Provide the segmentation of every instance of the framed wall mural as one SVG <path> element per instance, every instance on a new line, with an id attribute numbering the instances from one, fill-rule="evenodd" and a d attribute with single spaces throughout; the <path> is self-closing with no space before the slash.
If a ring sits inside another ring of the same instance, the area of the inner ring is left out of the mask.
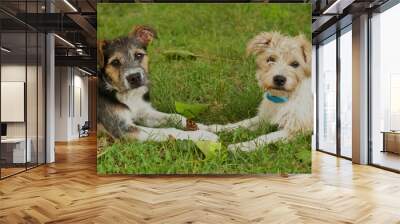
<path id="1" fill-rule="evenodd" d="M 98 147 L 97 170 L 100 175 L 119 174 L 250 174 L 311 173 L 311 137 L 313 125 L 313 97 L 311 81 L 311 4 L 110 4 L 97 4 L 98 20 L 98 99 L 97 103 Z"/>

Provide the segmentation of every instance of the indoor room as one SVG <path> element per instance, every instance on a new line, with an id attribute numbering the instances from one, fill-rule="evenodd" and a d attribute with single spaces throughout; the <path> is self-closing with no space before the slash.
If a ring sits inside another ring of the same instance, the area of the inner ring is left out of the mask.
<path id="1" fill-rule="evenodd" d="M 398 55 L 400 51 L 400 0 L 175 0 L 173 4 L 170 0 L 0 0 L 0 223 L 212 223 L 307 223 L 400 224 L 400 61 Z"/>
<path id="2" fill-rule="evenodd" d="M 45 162 L 45 75 L 44 71 L 45 63 L 45 35 L 32 27 L 28 27 L 21 23 L 15 22 L 12 30 L 2 29 L 0 36 L 1 38 L 1 55 L 0 59 L 1 69 L 1 104 L 0 108 L 1 112 L 1 143 L 0 147 L 1 155 L 0 167 L 1 179 L 35 167 Z M 0 11 L 0 16 L 3 21 L 7 19 L 8 15 Z"/>

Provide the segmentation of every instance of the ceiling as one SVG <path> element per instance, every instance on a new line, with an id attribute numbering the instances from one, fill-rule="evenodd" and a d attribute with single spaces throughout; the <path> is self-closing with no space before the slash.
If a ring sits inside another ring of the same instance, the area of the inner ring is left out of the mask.
<path id="1" fill-rule="evenodd" d="M 30 58 L 36 55 L 37 49 L 35 43 L 31 43 L 33 36 L 28 32 L 40 33 L 49 32 L 57 34 L 55 38 L 55 44 L 56 64 L 79 66 L 83 64 L 82 68 L 96 72 L 96 29 L 97 25 L 96 14 L 96 0 L 0 0 L 0 18 L 2 34 L 2 45 L 13 51 L 7 53 L 8 59 L 14 61 L 24 59 L 26 54 Z M 25 43 L 25 32 L 28 31 L 27 38 L 28 44 Z M 25 52 L 25 45 L 27 47 Z"/>
<path id="2" fill-rule="evenodd" d="M 340 29 L 352 23 L 352 18 L 360 15 L 376 8 L 387 2 L 389 0 L 312 0 L 313 7 L 312 28 L 313 43 L 316 44 L 323 40 L 335 33 L 337 29 Z"/>
<path id="3" fill-rule="evenodd" d="M 34 1 L 18 0 L 0 0 L 0 19 L 3 32 L 10 32 L 4 36 L 3 45 L 15 49 L 14 54 L 24 53 L 25 39 L 18 36 L 17 33 L 24 32 L 26 28 L 33 31 L 36 30 L 42 32 L 55 32 L 60 38 L 55 38 L 56 54 L 59 58 L 61 64 L 68 64 L 68 60 L 76 62 L 82 61 L 86 65 L 93 63 L 90 69 L 96 71 L 96 29 L 97 25 L 96 14 L 96 3 L 107 2 L 135 2 L 131 0 L 47 0 L 47 6 L 45 0 Z M 313 42 L 315 43 L 335 32 L 337 25 L 346 25 L 346 20 L 351 24 L 352 17 L 371 9 L 378 7 L 388 0 L 311 0 L 313 7 L 312 28 Z M 32 44 L 28 44 L 27 50 L 28 54 L 35 52 L 36 46 Z M 306 0 L 289 0 L 284 2 L 311 2 Z M 265 2 L 283 2 L 277 0 L 259 0 Z M 167 0 L 153 0 L 153 2 L 164 2 Z M 249 0 L 243 0 L 243 2 L 249 2 Z M 175 0 L 176 3 L 181 0 Z M 52 13 L 48 13 L 51 9 Z"/>

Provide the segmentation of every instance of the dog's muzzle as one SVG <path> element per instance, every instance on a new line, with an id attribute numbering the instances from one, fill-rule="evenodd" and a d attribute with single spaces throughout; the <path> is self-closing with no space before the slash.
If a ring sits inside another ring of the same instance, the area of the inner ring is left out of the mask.
<path id="1" fill-rule="evenodd" d="M 287 78 L 285 76 L 281 75 L 275 75 L 273 78 L 273 82 L 275 86 L 281 88 L 286 84 Z"/>
<path id="2" fill-rule="evenodd" d="M 136 88 L 142 86 L 146 84 L 146 79 L 144 70 L 139 68 L 137 69 L 133 69 L 127 72 L 126 79 L 127 83 L 129 84 L 131 88 Z"/>

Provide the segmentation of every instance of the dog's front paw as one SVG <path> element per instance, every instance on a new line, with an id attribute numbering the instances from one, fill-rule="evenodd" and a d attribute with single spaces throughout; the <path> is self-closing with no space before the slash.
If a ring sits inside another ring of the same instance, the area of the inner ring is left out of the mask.
<path id="1" fill-rule="evenodd" d="M 233 144 L 228 145 L 228 150 L 231 151 L 236 151 L 238 150 L 247 152 L 254 151 L 257 147 L 257 145 L 253 142 L 249 141 L 251 142 L 245 142 L 241 143 Z"/>
<path id="2" fill-rule="evenodd" d="M 207 131 L 201 130 L 196 130 L 198 131 L 193 131 L 191 135 L 191 139 L 194 140 L 201 140 L 214 141 L 214 142 L 218 141 L 219 137 L 215 134 Z"/>
<path id="3" fill-rule="evenodd" d="M 205 126 L 204 129 L 200 129 L 203 130 L 205 130 L 215 133 L 225 130 L 223 125 L 219 125 L 215 124 L 213 125 L 203 125 Z"/>
<path id="4" fill-rule="evenodd" d="M 210 131 L 209 128 L 210 127 L 201 123 L 196 123 L 196 124 L 198 128 L 198 130 L 209 131 Z"/>

